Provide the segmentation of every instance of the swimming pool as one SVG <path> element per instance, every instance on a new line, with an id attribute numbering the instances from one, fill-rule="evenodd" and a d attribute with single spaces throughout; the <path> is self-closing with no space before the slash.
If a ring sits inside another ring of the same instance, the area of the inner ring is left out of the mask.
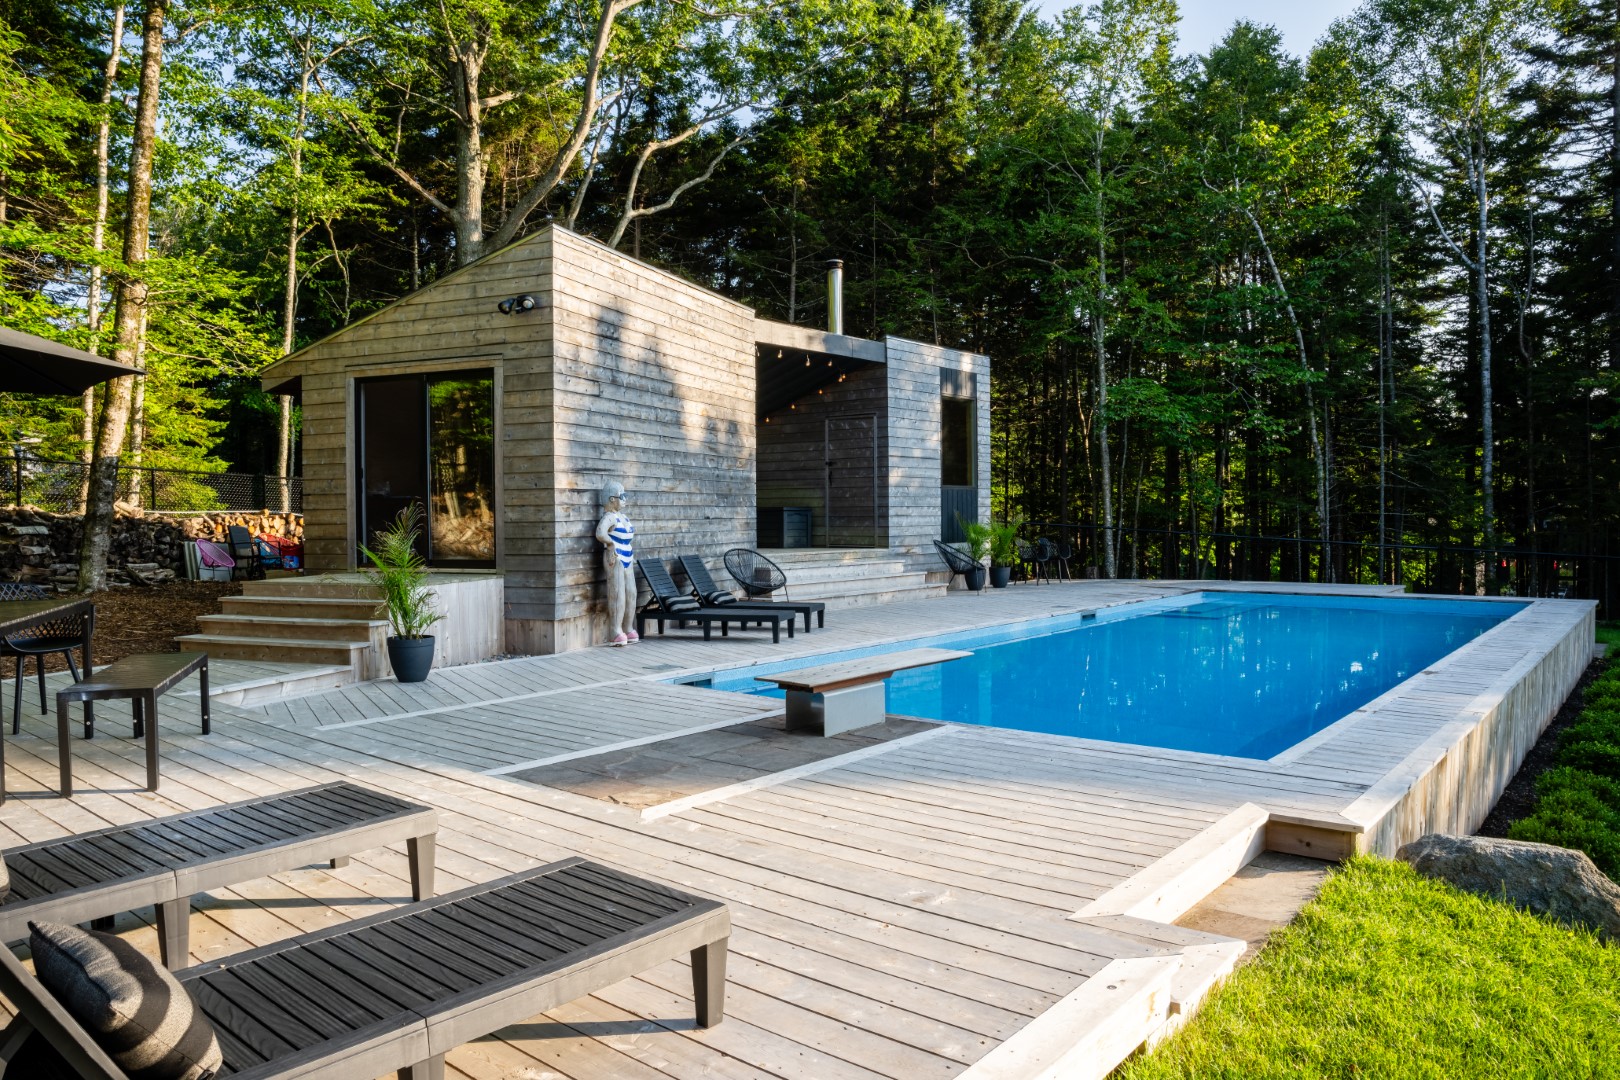
<path id="1" fill-rule="evenodd" d="M 925 645 L 973 650 L 973 658 L 894 675 L 887 683 L 888 711 L 916 717 L 1250 758 L 1268 759 L 1345 716 L 1525 608 L 1525 603 L 1419 599 L 1204 593 L 1127 605 L 1117 608 L 820 657 L 818 663 Z M 805 666 L 803 659 L 716 673 L 702 682 L 717 689 L 780 697 L 780 692 L 753 681 L 756 675 Z"/>

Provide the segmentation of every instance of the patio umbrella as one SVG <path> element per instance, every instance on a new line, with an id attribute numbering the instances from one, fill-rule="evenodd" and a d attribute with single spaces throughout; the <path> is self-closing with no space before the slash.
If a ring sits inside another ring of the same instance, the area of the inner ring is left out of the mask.
<path id="1" fill-rule="evenodd" d="M 137 369 L 39 337 L 0 326 L 0 391 L 45 395 L 78 395 L 91 385 L 121 376 L 137 374 Z"/>

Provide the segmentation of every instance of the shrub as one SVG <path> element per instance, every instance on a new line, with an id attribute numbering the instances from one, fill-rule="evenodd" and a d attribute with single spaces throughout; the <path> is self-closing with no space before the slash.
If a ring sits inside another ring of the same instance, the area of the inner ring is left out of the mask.
<path id="1" fill-rule="evenodd" d="M 1552 844 L 1584 851 L 1605 874 L 1620 881 L 1620 780 L 1598 775 L 1566 765 L 1548 771 L 1537 782 L 1538 801 L 1533 814 L 1514 823 L 1508 832 L 1512 839 Z"/>

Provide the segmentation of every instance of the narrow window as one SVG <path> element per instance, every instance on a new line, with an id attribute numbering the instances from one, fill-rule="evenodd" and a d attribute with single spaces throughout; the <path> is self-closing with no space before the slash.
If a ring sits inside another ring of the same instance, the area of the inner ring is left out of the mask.
<path id="1" fill-rule="evenodd" d="M 975 484 L 974 465 L 976 402 L 969 398 L 945 397 L 941 399 L 942 411 L 942 462 L 941 485 L 949 487 L 970 487 Z"/>

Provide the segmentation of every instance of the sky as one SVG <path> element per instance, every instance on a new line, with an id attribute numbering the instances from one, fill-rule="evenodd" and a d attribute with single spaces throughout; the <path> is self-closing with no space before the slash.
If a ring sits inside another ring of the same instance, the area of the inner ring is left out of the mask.
<path id="1" fill-rule="evenodd" d="M 1325 32 L 1332 21 L 1349 13 L 1359 6 L 1358 0 L 1180 0 L 1179 54 L 1203 53 L 1221 39 L 1232 24 L 1239 19 L 1271 25 L 1281 31 L 1286 49 L 1302 58 Z M 1045 15 L 1050 16 L 1067 7 L 1075 6 L 1076 0 L 1037 0 L 1036 6 Z"/>

